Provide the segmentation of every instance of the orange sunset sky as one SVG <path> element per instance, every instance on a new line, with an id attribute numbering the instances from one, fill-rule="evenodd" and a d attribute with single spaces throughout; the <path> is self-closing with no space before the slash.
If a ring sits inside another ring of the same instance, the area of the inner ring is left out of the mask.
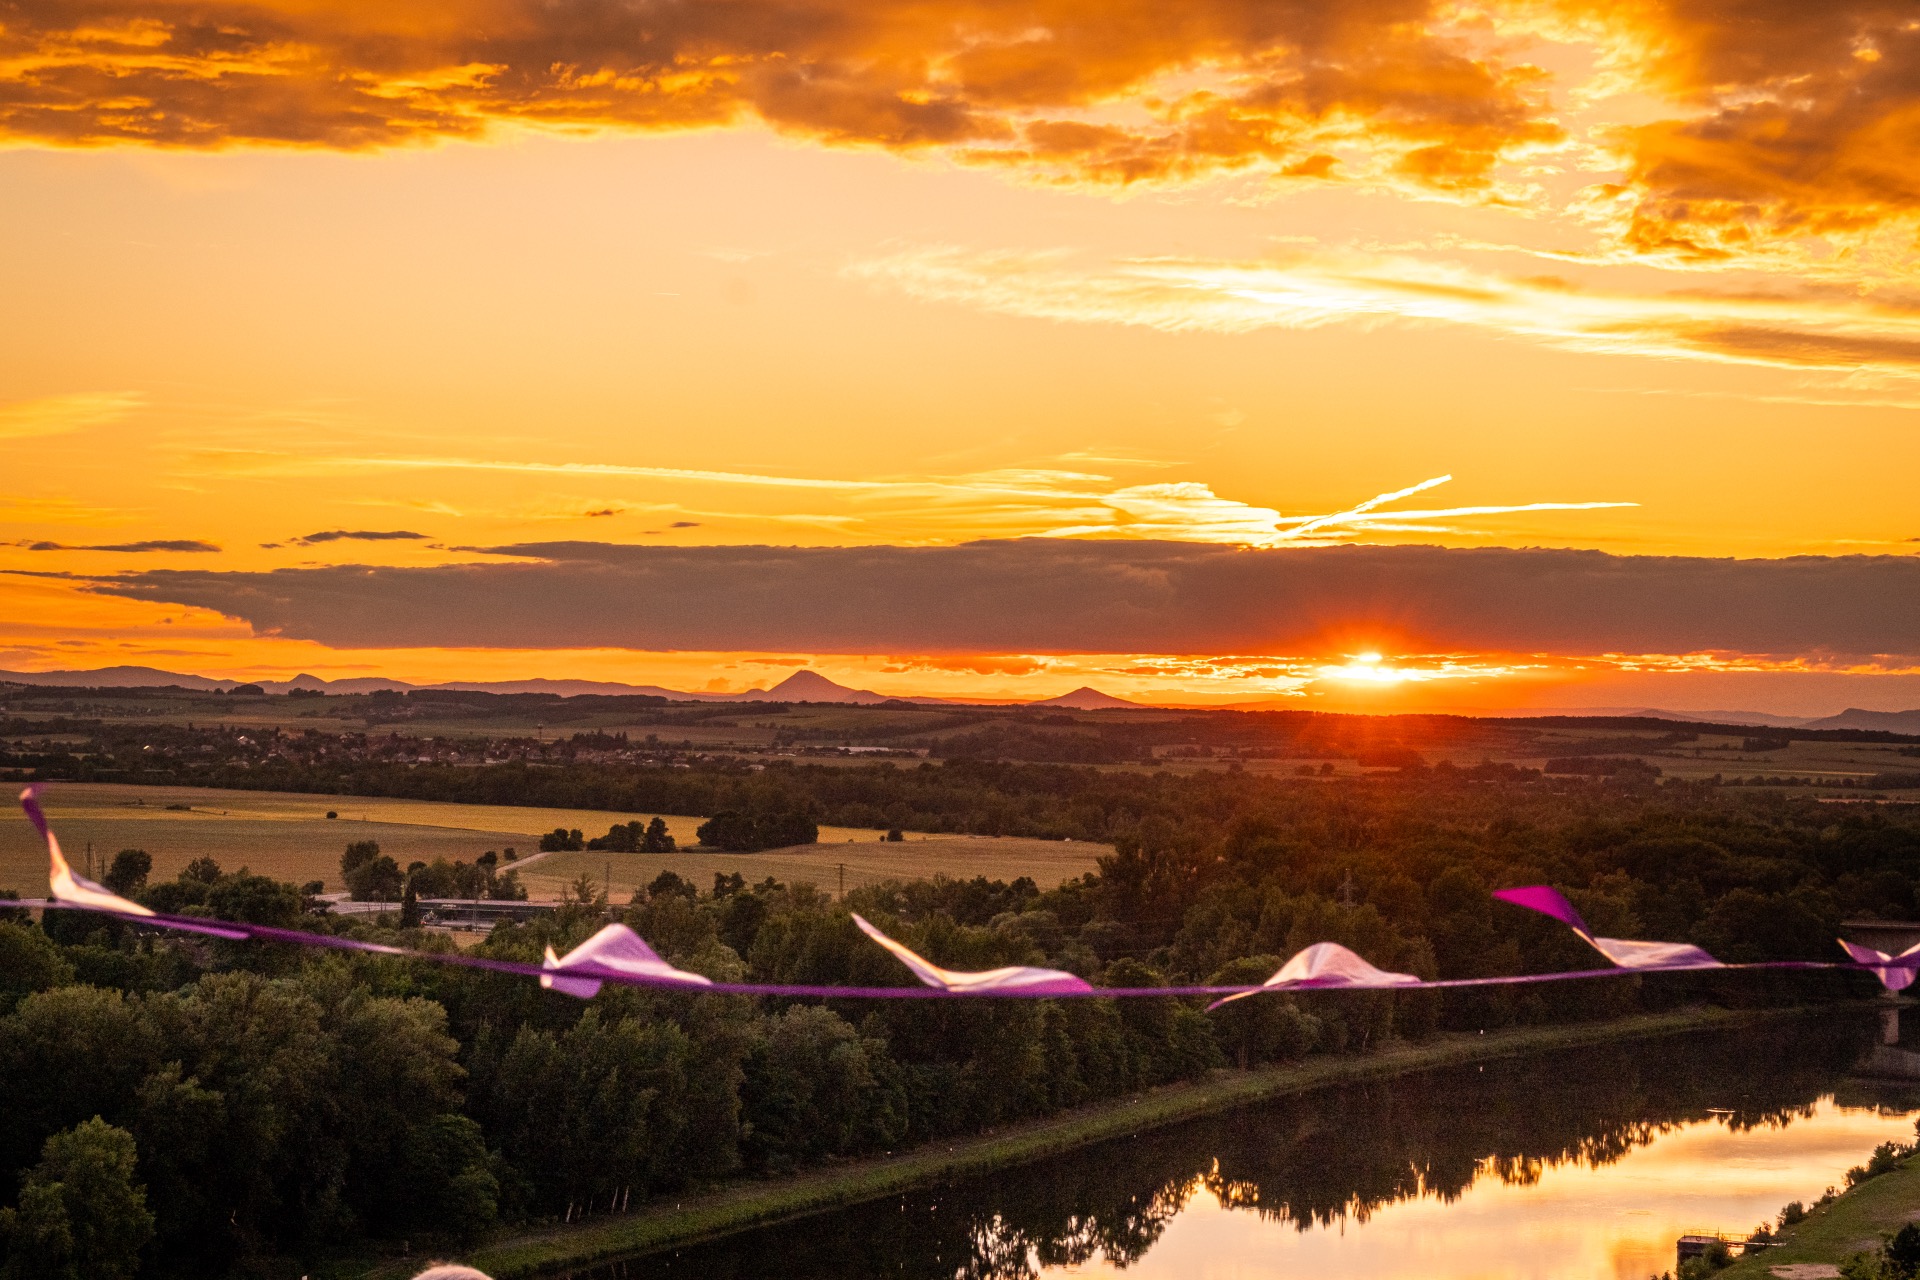
<path id="1" fill-rule="evenodd" d="M 19 0 L 0 9 L 0 669 L 43 671 L 130 663 L 225 677 L 584 678 L 732 690 L 773 682 L 798 665 L 880 692 L 1043 698 L 1087 682 L 1128 698 L 1354 709 L 1653 706 L 1803 713 L 1920 705 L 1920 22 L 1909 2 L 1149 0 L 435 0 Z"/>

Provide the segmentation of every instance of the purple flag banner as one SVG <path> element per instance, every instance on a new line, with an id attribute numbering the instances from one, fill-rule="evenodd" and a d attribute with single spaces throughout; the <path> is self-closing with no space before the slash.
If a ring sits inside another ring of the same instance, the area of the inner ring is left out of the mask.
<path id="1" fill-rule="evenodd" d="M 851 917 L 861 931 L 900 960 L 926 986 L 957 994 L 1085 995 L 1093 991 L 1091 985 L 1076 975 L 1058 970 L 1026 966 L 1014 966 L 971 972 L 946 970 L 933 964 L 882 932 L 856 912 Z"/>
<path id="2" fill-rule="evenodd" d="M 1915 980 L 1915 965 L 1920 963 L 1920 943 L 1895 957 L 1862 945 L 1840 940 L 1839 944 L 1856 962 L 1869 968 L 1890 993 L 1897 993 L 1912 985 Z"/>
<path id="3" fill-rule="evenodd" d="M 1284 991 L 1322 989 L 1373 989 L 1426 985 L 1417 976 L 1380 970 L 1340 944 L 1323 942 L 1311 945 L 1295 955 L 1259 988 L 1216 1001 L 1208 1008 L 1214 1008 L 1262 991 Z"/>
<path id="4" fill-rule="evenodd" d="M 598 994 L 603 980 L 646 979 L 650 984 L 698 987 L 712 987 L 712 979 L 673 967 L 658 956 L 644 940 L 625 924 L 609 924 L 564 957 L 557 957 L 550 945 L 546 948 L 543 969 L 564 971 L 559 975 L 544 972 L 540 979 L 542 987 L 589 1000 Z M 591 972 L 598 977 L 572 976 Z"/>
<path id="5" fill-rule="evenodd" d="M 1594 936 L 1572 904 L 1554 888 L 1540 885 L 1494 891 L 1493 897 L 1553 917 L 1568 925 L 1574 933 L 1618 967 L 1636 970 L 1725 968 L 1722 963 L 1700 948 L 1687 944 L 1614 939 Z"/>

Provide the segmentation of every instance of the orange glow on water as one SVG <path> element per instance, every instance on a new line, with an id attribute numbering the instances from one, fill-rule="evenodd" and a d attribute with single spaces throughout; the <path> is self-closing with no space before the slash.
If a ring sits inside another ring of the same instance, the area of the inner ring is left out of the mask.
<path id="1" fill-rule="evenodd" d="M 1911 1138 L 1910 1117 L 1839 1107 L 1829 1097 L 1792 1124 L 1736 1132 L 1714 1121 L 1685 1124 L 1610 1164 L 1569 1163 L 1540 1169 L 1536 1180 L 1505 1181 L 1484 1163 L 1472 1187 L 1450 1204 L 1428 1194 L 1379 1207 L 1365 1218 L 1304 1230 L 1220 1203 L 1196 1182 L 1178 1216 L 1146 1255 L 1122 1268 L 1104 1261 L 1045 1271 L 1046 1275 L 1096 1275 L 1141 1280 L 1277 1280 L 1310 1277 L 1344 1280 L 1642 1280 L 1672 1269 L 1677 1236 L 1701 1227 L 1743 1231 L 1772 1218 L 1787 1200 L 1812 1201 L 1879 1143 Z"/>

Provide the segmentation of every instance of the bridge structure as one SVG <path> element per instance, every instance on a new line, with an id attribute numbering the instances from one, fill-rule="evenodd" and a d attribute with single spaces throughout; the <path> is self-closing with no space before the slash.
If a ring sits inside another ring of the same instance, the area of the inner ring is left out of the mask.
<path id="1" fill-rule="evenodd" d="M 1920 922 L 1905 922 L 1874 920 L 1849 920 L 1842 923 L 1840 933 L 1847 941 L 1877 949 L 1889 955 L 1897 955 L 1920 943 Z"/>
<path id="2" fill-rule="evenodd" d="M 487 926 L 503 921 L 521 922 L 557 911 L 560 903 L 551 901 L 421 898 L 416 901 L 425 922 L 448 925 Z M 339 915 L 370 915 L 398 913 L 401 904 L 393 901 L 356 902 L 345 899 L 344 895 L 328 895 L 331 913 Z"/>
<path id="3" fill-rule="evenodd" d="M 1857 1073 L 1868 1076 L 1920 1081 L 1920 1053 L 1901 1048 L 1901 1010 L 1914 1002 L 1896 993 L 1885 991 L 1880 1015 L 1881 1027 L 1880 1044 L 1869 1050 L 1855 1067 Z M 1898 955 L 1920 943 L 1920 923 L 1876 920 L 1850 920 L 1841 923 L 1841 936 L 1849 942 L 1873 948 L 1889 955 Z"/>
<path id="4" fill-rule="evenodd" d="M 484 924 L 489 926 L 502 921 L 517 922 L 529 920 L 557 911 L 560 903 L 544 901 L 473 899 L 419 899 L 418 903 L 424 917 L 442 924 L 455 925 L 464 923 L 474 927 Z"/>
<path id="5" fill-rule="evenodd" d="M 1688 1231 L 1680 1236 L 1676 1246 L 1677 1262 L 1683 1266 L 1687 1261 L 1705 1256 L 1719 1248 L 1723 1248 L 1730 1254 L 1746 1255 L 1771 1247 L 1775 1242 L 1771 1239 L 1749 1235 L 1697 1229 Z"/>

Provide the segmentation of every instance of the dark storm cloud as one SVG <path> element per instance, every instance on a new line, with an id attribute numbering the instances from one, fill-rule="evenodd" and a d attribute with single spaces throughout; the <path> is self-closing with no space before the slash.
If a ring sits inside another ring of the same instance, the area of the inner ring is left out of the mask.
<path id="1" fill-rule="evenodd" d="M 345 540 L 376 542 L 402 540 L 427 540 L 427 535 L 412 531 L 330 530 L 292 538 L 288 541 L 294 545 L 316 545 Z"/>
<path id="2" fill-rule="evenodd" d="M 174 540 L 148 540 L 117 544 L 89 545 L 72 545 L 46 541 L 27 543 L 27 550 L 40 552 L 55 551 L 81 551 L 127 553 L 181 552 L 194 553 L 218 553 L 221 549 L 218 545 L 203 541 L 178 539 Z"/>
<path id="3" fill-rule="evenodd" d="M 1395 547 L 1253 550 L 1183 543 L 1029 540 L 928 548 L 644 547 L 578 542 L 494 548 L 522 562 L 413 567 L 342 566 L 242 573 L 154 570 L 98 579 L 98 590 L 137 599 L 203 607 L 246 620 L 258 630 L 343 647 L 567 647 L 843 653 L 1291 653 L 1372 641 L 1434 652 L 1596 654 L 1726 650 L 1765 654 L 1906 655 L 1920 654 L 1920 557 L 1854 557 L 1757 560 L 1614 556 L 1592 551 Z"/>

